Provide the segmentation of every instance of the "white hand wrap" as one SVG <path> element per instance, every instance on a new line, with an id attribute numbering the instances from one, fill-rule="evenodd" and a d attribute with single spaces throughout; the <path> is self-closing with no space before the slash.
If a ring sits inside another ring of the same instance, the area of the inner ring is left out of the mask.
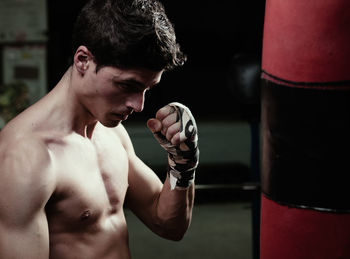
<path id="1" fill-rule="evenodd" d="M 176 146 L 172 144 L 166 139 L 162 133 L 158 132 L 154 133 L 155 138 L 159 141 L 160 145 L 168 152 L 168 173 L 169 173 L 171 189 L 178 188 L 187 188 L 192 185 L 194 181 L 195 171 L 198 165 L 199 158 L 198 139 L 198 132 L 195 120 L 190 111 L 187 107 L 179 103 L 170 103 L 169 105 L 177 112 L 177 121 L 180 121 L 180 145 Z"/>

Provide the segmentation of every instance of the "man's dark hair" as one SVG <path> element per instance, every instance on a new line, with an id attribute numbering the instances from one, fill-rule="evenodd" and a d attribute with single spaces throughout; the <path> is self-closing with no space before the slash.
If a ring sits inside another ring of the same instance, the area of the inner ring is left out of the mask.
<path id="1" fill-rule="evenodd" d="M 163 5 L 156 0 L 90 0 L 82 10 L 78 17 L 74 28 L 73 39 L 73 52 L 81 45 L 86 46 L 93 55 L 98 69 L 104 66 L 112 66 L 120 68 L 132 68 L 139 67 L 157 71 L 164 69 L 170 70 L 177 66 L 182 66 L 187 57 L 181 52 L 175 36 L 174 28 L 172 24 L 165 13 Z"/>

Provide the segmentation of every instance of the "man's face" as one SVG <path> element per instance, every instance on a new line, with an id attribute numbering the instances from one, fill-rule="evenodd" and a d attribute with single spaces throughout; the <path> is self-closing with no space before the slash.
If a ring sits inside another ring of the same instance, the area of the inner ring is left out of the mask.
<path id="1" fill-rule="evenodd" d="M 155 85 L 158 84 L 161 78 L 163 71 L 153 71 L 145 69 L 120 69 L 112 67 L 102 67 L 97 73 L 91 70 L 87 75 L 86 82 L 89 87 L 88 101 L 87 108 L 92 115 L 94 117 L 105 126 L 110 127 L 115 127 L 122 121 L 127 119 L 130 114 L 134 112 L 142 112 L 144 105 L 146 91 Z"/>

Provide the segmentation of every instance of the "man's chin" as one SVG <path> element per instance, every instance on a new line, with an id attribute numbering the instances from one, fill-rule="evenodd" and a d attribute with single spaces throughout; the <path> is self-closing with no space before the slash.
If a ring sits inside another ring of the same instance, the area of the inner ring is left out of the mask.
<path id="1" fill-rule="evenodd" d="M 104 126 L 109 128 L 113 128 L 117 126 L 121 123 L 121 120 L 109 120 L 107 121 L 100 121 L 100 123 Z"/>

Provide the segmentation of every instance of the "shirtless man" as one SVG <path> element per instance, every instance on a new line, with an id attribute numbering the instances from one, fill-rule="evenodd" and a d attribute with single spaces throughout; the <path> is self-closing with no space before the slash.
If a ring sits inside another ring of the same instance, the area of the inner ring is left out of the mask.
<path id="1" fill-rule="evenodd" d="M 159 3 L 152 0 L 95 0 L 88 3 L 81 13 L 75 26 L 73 63 L 53 90 L 42 99 L 9 122 L 0 135 L 0 258 L 29 259 L 56 258 L 60 259 L 79 258 L 85 259 L 130 258 L 127 226 L 123 211 L 124 202 L 155 234 L 173 240 L 181 240 L 191 221 L 194 195 L 194 173 L 198 163 L 197 130 L 195 122 L 188 108 L 178 103 L 172 103 L 160 109 L 154 118 L 148 120 L 147 125 L 168 154 L 169 167 L 166 180 L 163 184 L 153 171 L 142 162 L 136 155 L 128 135 L 121 123 L 133 112 L 142 112 L 145 92 L 160 81 L 163 72 L 184 63 L 185 59 L 179 49 L 172 26 Z"/>

